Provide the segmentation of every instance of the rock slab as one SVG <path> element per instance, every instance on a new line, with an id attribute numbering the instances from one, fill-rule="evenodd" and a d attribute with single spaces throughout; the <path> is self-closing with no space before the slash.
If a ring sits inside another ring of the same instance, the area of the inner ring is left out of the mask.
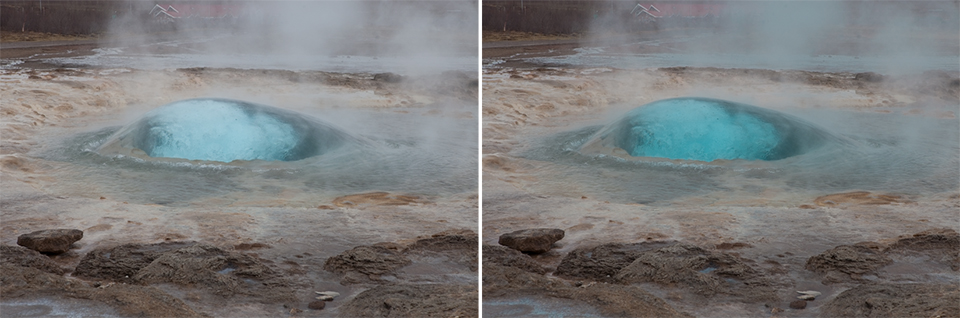
<path id="1" fill-rule="evenodd" d="M 62 268 L 48 257 L 38 252 L 20 246 L 0 245 L 0 264 L 5 264 L 17 266 L 34 268 L 41 271 L 58 275 L 66 273 Z"/>
<path id="2" fill-rule="evenodd" d="M 504 246 L 490 245 L 485 244 L 482 246 L 483 254 L 483 263 L 485 264 L 489 263 L 503 266 L 514 267 L 529 272 L 544 275 L 548 270 L 533 260 L 530 256 L 513 249 Z"/>
<path id="3" fill-rule="evenodd" d="M 43 253 L 52 253 L 56 254 L 68 251 L 73 243 L 80 240 L 83 236 L 83 231 L 76 229 L 53 229 L 37 231 L 19 236 L 17 242 L 18 245 Z"/>
<path id="4" fill-rule="evenodd" d="M 522 252 L 535 253 L 543 253 L 549 251 L 553 243 L 557 242 L 563 238 L 566 233 L 560 229 L 540 228 L 526 229 L 504 234 L 499 237 L 499 244 Z"/>
<path id="5" fill-rule="evenodd" d="M 901 284 L 882 284 L 865 284 L 847 290 L 841 293 L 828 303 L 819 309 L 821 317 L 960 317 L 960 288 L 954 284 L 907 283 Z"/>
<path id="6" fill-rule="evenodd" d="M 461 317 L 466 318 L 479 316 L 479 310 L 477 301 L 479 294 L 476 285 L 426 284 L 396 284 L 394 285 L 379 285 L 360 293 L 347 303 L 340 307 L 340 315 L 346 317 Z"/>

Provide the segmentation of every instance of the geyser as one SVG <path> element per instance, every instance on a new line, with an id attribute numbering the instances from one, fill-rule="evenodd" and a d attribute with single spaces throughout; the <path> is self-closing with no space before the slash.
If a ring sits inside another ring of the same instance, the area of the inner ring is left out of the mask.
<path id="1" fill-rule="evenodd" d="M 632 110 L 620 120 L 602 129 L 592 142 L 585 144 L 585 149 L 596 146 L 620 148 L 632 157 L 654 157 L 705 161 L 742 159 L 747 160 L 778 160 L 801 154 L 820 147 L 828 140 L 834 138 L 831 134 L 814 125 L 796 117 L 750 105 L 709 98 L 675 98 L 650 103 Z"/>
<path id="2" fill-rule="evenodd" d="M 340 147 L 348 138 L 347 134 L 321 121 L 303 115 L 273 107 L 235 100 L 205 98 L 185 100 L 168 104 L 147 113 L 139 120 L 115 133 L 100 149 L 114 150 L 135 148 L 144 151 L 147 156 L 228 162 L 237 160 L 293 161 L 319 155 Z"/>

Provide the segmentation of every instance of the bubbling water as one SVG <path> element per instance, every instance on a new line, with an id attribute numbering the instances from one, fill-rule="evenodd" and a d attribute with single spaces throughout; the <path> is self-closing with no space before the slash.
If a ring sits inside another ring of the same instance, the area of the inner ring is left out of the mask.
<path id="1" fill-rule="evenodd" d="M 157 157 L 226 162 L 238 160 L 295 161 L 323 154 L 339 147 L 348 139 L 347 134 L 324 122 L 299 114 L 273 107 L 235 100 L 203 98 L 178 101 L 161 107 L 149 112 L 139 120 L 117 132 L 100 148 L 100 152 L 114 152 L 120 149 L 138 149 L 150 157 Z"/>
<path id="2" fill-rule="evenodd" d="M 675 98 L 650 103 L 630 111 L 624 118 L 608 126 L 599 132 L 595 140 L 585 145 L 585 149 L 606 148 L 616 147 L 635 157 L 653 157 L 705 161 L 742 159 L 747 160 L 778 160 L 801 154 L 820 147 L 826 142 L 837 139 L 824 130 L 799 118 L 754 106 L 716 99 L 700 98 Z"/>

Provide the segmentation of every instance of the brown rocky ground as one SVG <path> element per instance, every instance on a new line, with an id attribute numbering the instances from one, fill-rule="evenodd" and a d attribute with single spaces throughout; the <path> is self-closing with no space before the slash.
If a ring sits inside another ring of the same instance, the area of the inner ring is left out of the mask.
<path id="1" fill-rule="evenodd" d="M 22 32 L 0 31 L 0 42 L 38 42 L 61 41 L 91 40 L 100 38 L 100 35 L 72 35 L 48 33 L 27 31 L 28 32 Z"/>
<path id="2" fill-rule="evenodd" d="M 808 303 L 817 302 L 820 317 L 957 317 L 960 291 L 956 283 L 956 269 L 943 273 L 954 277 L 953 283 L 905 283 L 883 282 L 888 273 L 882 268 L 895 263 L 908 264 L 919 252 L 945 266 L 953 266 L 960 249 L 960 236 L 954 230 L 936 229 L 901 238 L 890 245 L 874 242 L 864 242 L 854 245 L 863 249 L 846 252 L 850 246 L 843 245 L 809 258 L 806 269 L 824 279 L 821 288 L 813 288 L 813 292 L 834 294 L 808 300 L 797 300 L 791 291 L 804 285 L 787 265 L 768 260 L 761 264 L 754 260 L 740 257 L 735 253 L 670 241 L 661 241 L 627 244 L 609 243 L 587 248 L 579 248 L 567 254 L 556 269 L 544 271 L 543 260 L 498 246 L 484 245 L 484 269 L 483 284 L 485 299 L 498 299 L 537 296 L 584 301 L 598 308 L 604 315 L 614 317 L 656 317 L 689 315 L 676 309 L 676 304 L 689 308 L 696 308 L 688 302 L 743 303 L 766 309 L 763 314 L 755 312 L 748 315 L 801 316 Z M 652 289 L 671 290 L 663 300 L 647 291 Z M 893 253 L 890 258 L 860 256 L 856 253 L 871 255 Z M 652 288 L 641 283 L 653 283 L 660 286 Z M 842 288 L 830 288 L 837 283 Z M 790 312 L 785 312 L 789 302 Z"/>
<path id="3" fill-rule="evenodd" d="M 482 42 L 516 41 L 532 41 L 555 40 L 563 40 L 580 39 L 583 35 L 575 34 L 546 34 L 531 32 L 509 31 L 504 32 L 502 31 L 496 31 L 484 30 L 482 33 Z"/>
<path id="4" fill-rule="evenodd" d="M 296 265 L 292 270 L 240 247 L 235 247 L 232 251 L 194 242 L 165 242 L 153 244 L 127 244 L 110 248 L 99 248 L 85 255 L 75 269 L 64 268 L 46 256 L 20 247 L 2 245 L 0 288 L 6 301 L 22 299 L 76 299 L 89 300 L 114 309 L 122 316 L 165 317 L 190 317 L 211 316 L 209 312 L 198 311 L 191 304 L 205 297 L 207 301 L 232 302 L 237 299 L 256 304 L 286 308 L 287 312 L 274 311 L 273 315 L 324 316 L 323 307 L 308 310 L 301 284 L 296 277 L 310 267 Z M 379 243 L 372 246 L 359 246 L 328 259 L 324 270 L 343 275 L 342 285 L 355 285 L 354 290 L 364 290 L 346 300 L 339 312 L 343 317 L 476 317 L 478 292 L 469 276 L 476 273 L 477 235 L 471 231 L 453 231 L 419 239 L 407 245 L 390 242 Z M 394 266 L 385 266 L 383 259 L 363 251 L 375 247 L 383 248 L 404 261 Z M 434 266 L 458 267 L 462 270 L 443 274 L 461 277 L 452 280 L 415 270 Z M 187 300 L 176 296 L 178 291 L 186 291 Z M 4 310 L 16 311 L 16 306 L 10 306 Z M 179 288 L 160 287 L 172 284 Z M 63 276 L 63 272 L 73 272 L 70 276 Z M 296 264 L 286 260 L 285 265 Z"/>

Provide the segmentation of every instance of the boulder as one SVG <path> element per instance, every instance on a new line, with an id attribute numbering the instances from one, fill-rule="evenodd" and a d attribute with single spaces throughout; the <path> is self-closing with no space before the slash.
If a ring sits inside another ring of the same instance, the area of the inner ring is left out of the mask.
<path id="1" fill-rule="evenodd" d="M 534 229 L 525 229 L 501 235 L 499 239 L 499 244 L 522 252 L 537 253 L 543 253 L 549 251 L 554 243 L 558 241 L 564 237 L 565 233 L 562 229 L 539 228 Z"/>
<path id="2" fill-rule="evenodd" d="M 18 245 L 43 253 L 59 254 L 68 251 L 73 243 L 80 240 L 83 236 L 83 231 L 76 229 L 53 229 L 37 231 L 19 236 L 17 242 Z"/>

